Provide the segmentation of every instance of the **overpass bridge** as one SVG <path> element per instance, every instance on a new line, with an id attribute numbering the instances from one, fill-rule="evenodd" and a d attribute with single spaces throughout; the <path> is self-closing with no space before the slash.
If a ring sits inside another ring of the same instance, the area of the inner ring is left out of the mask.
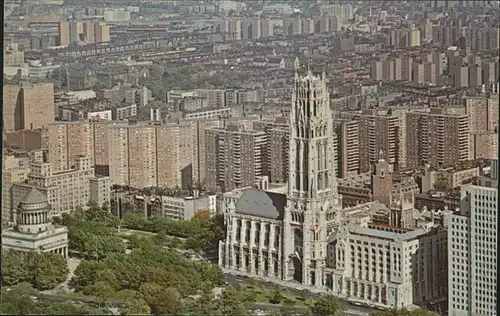
<path id="1" fill-rule="evenodd" d="M 202 43 L 206 43 L 206 35 L 200 34 L 178 34 L 155 39 L 148 39 L 129 44 L 115 45 L 89 45 L 81 47 L 73 47 L 65 48 L 53 51 L 56 55 L 58 59 L 73 59 L 82 57 L 117 56 L 124 54 L 129 54 L 135 52 L 147 52 L 164 51 L 168 49 L 178 48 Z"/>

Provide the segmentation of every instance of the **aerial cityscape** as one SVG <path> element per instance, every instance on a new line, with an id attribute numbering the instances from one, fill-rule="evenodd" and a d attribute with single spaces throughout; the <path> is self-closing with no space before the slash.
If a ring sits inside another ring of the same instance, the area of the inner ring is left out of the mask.
<path id="1" fill-rule="evenodd" d="M 500 316 L 498 264 L 500 217 L 498 199 L 499 160 L 500 40 L 500 1 L 476 0 L 363 1 L 323 0 L 4 0 L 3 67 L 3 120 L 0 315 L 42 315 L 405 316 Z"/>

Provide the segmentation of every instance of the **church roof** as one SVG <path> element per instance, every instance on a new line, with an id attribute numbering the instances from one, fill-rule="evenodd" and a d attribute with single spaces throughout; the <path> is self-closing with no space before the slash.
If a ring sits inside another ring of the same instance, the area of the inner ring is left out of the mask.
<path id="1" fill-rule="evenodd" d="M 47 202 L 47 198 L 38 190 L 36 188 L 32 188 L 30 192 L 26 195 L 22 201 L 22 203 L 27 204 L 38 204 L 45 203 Z"/>
<path id="2" fill-rule="evenodd" d="M 286 202 L 286 195 L 262 191 L 255 189 L 249 189 L 244 191 L 236 204 L 235 211 L 236 213 L 267 218 L 278 219 L 283 213 Z"/>

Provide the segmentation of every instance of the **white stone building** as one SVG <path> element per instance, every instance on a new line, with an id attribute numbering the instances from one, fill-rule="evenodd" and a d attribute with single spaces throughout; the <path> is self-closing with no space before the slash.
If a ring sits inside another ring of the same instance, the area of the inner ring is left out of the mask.
<path id="1" fill-rule="evenodd" d="M 66 227 L 56 226 L 51 223 L 52 212 L 51 207 L 46 198 L 41 192 L 33 188 L 25 197 L 19 205 L 17 209 L 17 224 L 15 227 L 6 229 L 2 232 L 2 249 L 12 249 L 20 251 L 52 252 L 60 254 L 67 259 L 68 255 L 68 231 Z"/>
<path id="2" fill-rule="evenodd" d="M 497 264 L 498 256 L 497 252 L 498 232 L 498 187 L 484 187 L 472 185 L 464 185 L 461 189 L 462 204 L 460 211 L 451 216 L 448 224 L 449 228 L 448 241 L 450 251 L 448 252 L 449 294 L 448 310 L 450 316 L 496 316 L 496 305 L 498 301 L 498 296 L 496 291 L 497 279 Z"/>
<path id="3" fill-rule="evenodd" d="M 431 226 L 413 229 L 406 229 L 383 225 L 365 223 L 360 225 L 353 224 L 341 225 L 336 233 L 330 235 L 327 281 L 327 286 L 338 296 L 360 301 L 372 302 L 376 305 L 396 307 L 400 308 L 441 298 L 446 295 L 446 287 L 440 289 L 438 284 L 427 278 L 427 272 L 437 276 L 439 272 L 446 271 L 446 231 L 439 226 Z M 444 249 L 438 249 L 439 245 Z"/>

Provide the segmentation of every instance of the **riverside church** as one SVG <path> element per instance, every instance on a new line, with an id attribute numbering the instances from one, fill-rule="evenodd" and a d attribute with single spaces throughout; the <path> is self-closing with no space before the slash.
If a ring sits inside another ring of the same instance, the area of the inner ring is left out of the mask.
<path id="1" fill-rule="evenodd" d="M 450 211 L 419 211 L 414 209 L 414 193 L 401 191 L 393 197 L 388 205 L 374 201 L 342 209 L 342 198 L 338 195 L 336 172 L 336 152 L 333 115 L 330 105 L 325 74 L 315 75 L 309 69 L 305 75 L 295 75 L 290 118 L 288 184 L 271 189 L 265 176 L 256 187 L 243 188 L 224 193 L 221 201 L 220 212 L 224 215 L 227 228 L 225 239 L 219 242 L 219 264 L 226 273 L 255 277 L 278 283 L 285 283 L 312 290 L 328 292 L 345 299 L 385 308 L 421 305 L 447 297 L 447 250 L 442 248 L 446 243 L 446 230 L 442 228 Z M 389 170 L 385 161 L 381 159 L 377 165 L 384 170 Z"/>

